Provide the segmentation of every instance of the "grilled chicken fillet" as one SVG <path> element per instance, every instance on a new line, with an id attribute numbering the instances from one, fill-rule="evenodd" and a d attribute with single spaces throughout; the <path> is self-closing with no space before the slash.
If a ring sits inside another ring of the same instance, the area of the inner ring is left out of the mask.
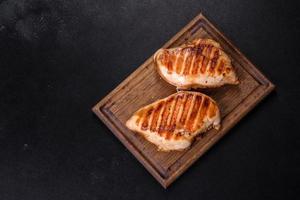
<path id="1" fill-rule="evenodd" d="M 179 89 L 200 88 L 213 88 L 221 86 L 225 84 L 238 84 L 239 82 L 235 72 L 231 64 L 231 61 L 226 53 L 221 48 L 220 44 L 210 39 L 197 39 L 193 41 L 176 48 L 164 49 L 159 49 L 154 56 L 154 62 L 156 63 L 157 69 L 162 78 Z"/>
<path id="2" fill-rule="evenodd" d="M 159 150 L 165 151 L 176 150 L 181 150 L 190 146 L 194 138 L 199 134 L 204 132 L 213 127 L 217 129 L 220 127 L 220 114 L 219 109 L 215 101 L 206 95 L 199 92 L 180 91 L 163 99 L 159 100 L 136 111 L 130 119 L 126 122 L 126 126 L 133 131 L 140 133 L 146 139 L 157 146 Z"/>

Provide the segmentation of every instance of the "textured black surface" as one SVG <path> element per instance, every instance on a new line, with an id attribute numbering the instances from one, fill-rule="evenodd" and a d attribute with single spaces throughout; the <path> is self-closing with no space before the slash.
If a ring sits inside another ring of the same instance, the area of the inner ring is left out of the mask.
<path id="1" fill-rule="evenodd" d="M 160 199 L 262 199 L 291 199 L 299 189 L 299 139 L 300 65 L 299 46 L 300 24 L 299 6 L 291 1 L 236 1 L 232 0 L 220 1 L 139 1 L 127 0 L 121 1 L 77 0 L 73 1 L 55 0 L 42 1 L 34 0 L 0 0 L 0 200 L 21 199 L 39 200 L 50 199 Z M 246 117 L 223 139 L 172 185 L 168 190 L 164 190 L 99 120 L 91 112 L 91 107 L 117 85 L 138 66 L 200 12 L 201 10 L 234 44 L 276 84 L 276 90 Z"/>

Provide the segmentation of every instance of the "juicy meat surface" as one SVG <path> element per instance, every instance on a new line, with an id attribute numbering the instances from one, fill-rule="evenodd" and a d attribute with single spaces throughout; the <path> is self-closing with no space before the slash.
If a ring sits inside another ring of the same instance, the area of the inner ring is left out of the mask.
<path id="1" fill-rule="evenodd" d="M 220 44 L 210 39 L 197 39 L 191 42 L 175 48 L 165 49 L 160 49 L 155 53 L 154 58 L 159 74 L 169 83 L 182 89 L 197 88 L 207 88 L 218 87 L 227 84 L 238 84 L 239 82 L 234 69 L 231 64 L 231 61 L 226 53 L 221 48 Z"/>
<path id="2" fill-rule="evenodd" d="M 215 101 L 206 95 L 199 92 L 180 91 L 163 99 L 159 100 L 136 111 L 130 119 L 126 122 L 126 126 L 133 131 L 140 133 L 146 139 L 157 146 L 159 150 L 165 151 L 174 150 L 181 150 L 190 146 L 195 136 L 208 130 L 213 127 L 217 129 L 220 127 L 220 114 L 219 109 Z"/>

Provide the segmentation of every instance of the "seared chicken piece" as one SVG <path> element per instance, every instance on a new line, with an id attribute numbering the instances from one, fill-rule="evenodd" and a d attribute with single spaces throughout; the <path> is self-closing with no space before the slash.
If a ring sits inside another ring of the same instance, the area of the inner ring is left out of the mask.
<path id="1" fill-rule="evenodd" d="M 190 146 L 195 136 L 206 131 L 211 128 L 219 129 L 220 125 L 220 114 L 219 109 L 215 101 L 206 95 L 199 92 L 181 91 L 160 100 L 159 100 L 136 111 L 130 119 L 126 122 L 126 126 L 133 131 L 140 133 L 145 139 L 154 144 L 162 151 L 181 150 Z"/>
<path id="2" fill-rule="evenodd" d="M 226 53 L 221 48 L 220 44 L 210 39 L 197 39 L 193 41 L 176 48 L 166 49 L 159 49 L 154 56 L 154 61 L 157 65 L 157 69 L 162 78 L 179 89 L 200 88 L 212 88 L 219 87 L 225 84 L 238 84 L 239 82 L 235 72 L 231 64 L 231 61 Z"/>

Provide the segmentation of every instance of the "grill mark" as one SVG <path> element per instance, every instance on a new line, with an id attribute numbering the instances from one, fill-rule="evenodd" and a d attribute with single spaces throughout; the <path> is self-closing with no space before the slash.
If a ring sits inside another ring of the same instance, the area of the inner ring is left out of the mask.
<path id="1" fill-rule="evenodd" d="M 169 121 L 168 125 L 172 125 L 171 124 L 173 121 L 174 116 L 176 118 L 175 114 L 177 113 L 177 108 L 180 103 L 180 101 L 183 97 L 183 95 L 177 95 L 175 101 L 174 106 L 171 113 L 170 114 L 170 123 Z"/>
<path id="2" fill-rule="evenodd" d="M 214 59 L 216 54 L 216 50 L 217 51 L 215 47 L 213 46 L 211 46 L 209 53 L 209 57 L 210 59 Z"/>
<path id="3" fill-rule="evenodd" d="M 177 49 L 173 49 L 175 50 L 172 50 L 172 56 L 173 54 L 172 60 L 173 58 L 172 72 L 170 73 L 176 72 L 177 65 L 178 59 L 177 51 L 178 53 Z"/>
<path id="4" fill-rule="evenodd" d="M 199 64 L 199 62 L 202 56 L 201 55 L 203 48 L 200 46 L 199 48 L 195 48 L 195 59 L 193 65 L 190 69 L 188 73 L 188 74 L 192 74 L 194 73 L 194 69 L 195 70 L 198 68 Z"/>
<path id="5" fill-rule="evenodd" d="M 216 110 L 217 106 L 214 104 L 216 103 L 210 102 L 210 105 L 208 110 L 208 114 L 209 118 L 213 118 L 216 114 Z"/>
<path id="6" fill-rule="evenodd" d="M 145 118 L 144 116 L 144 121 L 143 121 L 141 129 L 143 130 L 147 130 L 148 128 L 149 120 L 152 113 L 154 109 L 153 108 L 152 106 L 146 113 Z"/>
<path id="7" fill-rule="evenodd" d="M 207 65 L 209 60 L 207 59 L 209 58 L 204 57 L 201 64 L 201 69 L 200 70 L 202 74 L 205 74 Z"/>
<path id="8" fill-rule="evenodd" d="M 197 126 L 199 122 L 200 118 L 200 114 L 204 103 L 203 104 L 205 97 L 203 96 L 201 100 L 201 104 L 199 108 L 198 112 L 196 116 L 195 122 L 193 127 L 194 129 L 194 130 L 198 128 Z"/>
<path id="9" fill-rule="evenodd" d="M 180 74 L 182 66 L 184 59 L 185 54 L 183 50 L 180 50 L 179 53 L 176 53 L 177 60 L 175 68 L 176 68 L 176 73 L 179 74 Z"/>
<path id="10" fill-rule="evenodd" d="M 185 131 L 188 130 L 186 129 L 187 125 L 188 122 L 194 106 L 196 98 L 197 95 L 193 94 L 192 93 L 192 98 L 191 98 L 189 106 L 186 107 L 187 113 L 185 121 L 183 125 Z"/>
<path id="11" fill-rule="evenodd" d="M 216 66 L 216 62 L 212 60 L 211 60 L 209 65 L 208 66 L 208 70 L 211 75 L 215 74 L 214 73 L 214 70 Z"/>
<path id="12" fill-rule="evenodd" d="M 200 57 L 199 55 L 199 57 L 195 63 L 196 63 L 193 68 L 192 73 L 193 74 L 197 74 L 200 68 L 201 68 L 201 64 L 203 60 L 205 57 L 201 55 Z"/>
<path id="13" fill-rule="evenodd" d="M 165 130 L 169 114 L 170 114 L 170 111 L 169 111 L 172 104 L 172 102 L 174 98 L 175 97 L 172 97 L 166 101 L 166 105 L 164 111 L 163 111 L 161 120 L 160 124 L 157 125 L 159 125 L 159 129 L 158 132 L 160 136 Z"/>
<path id="14" fill-rule="evenodd" d="M 186 103 L 187 99 L 187 94 L 183 93 L 183 97 L 179 110 L 178 115 L 176 119 L 176 127 L 180 129 L 181 127 L 182 129 L 180 122 L 180 120 L 184 112 L 184 107 Z"/>
<path id="15" fill-rule="evenodd" d="M 205 69 L 206 69 L 209 62 L 209 60 L 210 59 L 206 58 L 203 63 L 204 70 Z"/>
<path id="16" fill-rule="evenodd" d="M 207 50 L 206 54 L 207 52 L 207 57 L 209 58 L 213 57 L 210 55 L 212 54 L 212 50 L 213 46 L 212 45 L 208 45 Z"/>
<path id="17" fill-rule="evenodd" d="M 161 109 L 163 108 L 163 104 L 165 103 L 162 102 L 161 101 L 155 109 L 153 113 L 153 116 L 152 121 L 150 127 L 150 131 L 154 132 L 156 129 L 157 123 Z"/>
<path id="18" fill-rule="evenodd" d="M 170 136 L 170 132 L 172 128 L 173 123 L 172 125 L 172 123 L 173 117 L 175 113 L 174 114 L 176 107 L 176 103 L 177 105 L 179 97 L 178 95 L 174 101 L 174 103 L 172 103 L 171 110 L 170 110 L 168 118 L 167 123 L 165 126 L 164 132 L 163 133 L 167 134 L 165 135 L 165 139 L 167 139 L 168 140 Z M 174 128 L 175 130 L 175 127 Z"/>
<path id="19" fill-rule="evenodd" d="M 177 102 L 178 98 L 178 94 L 176 97 L 171 103 L 169 114 L 167 120 L 167 124 L 166 122 L 165 128 L 163 134 L 165 135 L 164 137 L 166 138 L 168 134 L 170 127 L 170 125 L 173 113 L 174 113 L 175 106 Z"/>
<path id="20" fill-rule="evenodd" d="M 219 49 L 216 48 L 215 52 L 214 53 L 214 57 L 217 61 L 218 60 L 220 56 L 220 52 Z"/>
<path id="21" fill-rule="evenodd" d="M 209 71 L 211 74 L 214 74 L 216 67 L 219 57 L 219 52 L 217 49 L 213 54 L 213 58 L 211 60 Z"/>
<path id="22" fill-rule="evenodd" d="M 159 60 L 162 64 L 163 65 L 167 67 L 168 63 L 169 56 L 167 51 L 166 50 L 162 50 L 159 54 L 159 57 L 158 55 L 157 60 Z"/>
<path id="23" fill-rule="evenodd" d="M 201 103 L 202 97 L 198 95 L 197 95 L 195 100 L 193 108 L 192 108 L 190 116 L 187 122 L 187 130 L 191 131 L 189 132 L 194 132 L 193 128 L 194 126 L 195 120 L 198 113 L 199 109 L 201 105 Z"/>
<path id="24" fill-rule="evenodd" d="M 167 67 L 169 75 L 171 72 L 172 74 L 173 68 L 173 64 L 174 56 L 172 52 L 170 56 L 169 54 L 168 61 Z"/>
<path id="25" fill-rule="evenodd" d="M 193 63 L 191 63 L 191 65 L 188 71 L 187 70 L 187 75 L 190 75 L 193 71 L 193 70 L 196 66 L 198 62 L 199 58 L 198 54 L 197 53 L 196 51 L 195 53 L 195 57 L 193 61 Z"/>
<path id="26" fill-rule="evenodd" d="M 211 53 L 212 51 L 215 47 L 213 45 L 209 44 L 201 43 L 203 44 L 200 44 L 197 46 L 199 50 L 199 54 L 200 54 L 210 59 L 212 58 Z"/>
<path id="27" fill-rule="evenodd" d="M 202 55 L 204 51 L 206 46 L 203 44 L 201 44 L 199 45 L 198 46 L 196 49 L 197 51 L 197 55 Z"/>
<path id="28" fill-rule="evenodd" d="M 192 94 L 188 94 L 186 99 L 184 103 L 183 110 L 180 120 L 179 119 L 179 124 L 183 127 L 188 114 L 189 109 L 191 104 L 192 98 L 193 100 L 193 96 Z"/>
<path id="29" fill-rule="evenodd" d="M 193 110 L 194 104 L 195 104 L 196 96 L 198 95 L 193 95 L 193 97 L 192 97 L 190 105 L 187 110 L 188 110 L 187 116 L 184 124 L 184 129 L 187 130 L 189 130 L 187 128 L 189 120 L 190 117 Z"/>
<path id="30" fill-rule="evenodd" d="M 217 70 L 218 74 L 221 74 L 223 72 L 224 66 L 224 61 L 222 60 L 220 60 L 219 65 L 218 63 Z"/>
<path id="31" fill-rule="evenodd" d="M 197 129 L 201 127 L 204 121 L 204 119 L 206 115 L 207 109 L 209 105 L 210 101 L 207 97 L 204 97 L 203 101 L 203 105 L 201 107 L 200 113 L 197 125 Z"/>
<path id="32" fill-rule="evenodd" d="M 184 58 L 180 73 L 178 74 L 182 75 L 180 74 L 184 74 L 184 72 L 187 64 L 188 65 L 189 65 L 191 61 L 192 57 L 191 58 L 191 53 L 190 48 L 186 48 L 182 51 L 186 52 L 184 54 Z"/>
<path id="33" fill-rule="evenodd" d="M 197 68 L 196 71 L 193 72 L 196 74 L 201 74 L 201 69 L 202 63 L 205 58 L 205 56 L 201 55 L 199 60 L 197 64 Z"/>
<path id="34" fill-rule="evenodd" d="M 166 101 L 161 102 L 163 103 L 163 107 L 160 113 L 159 114 L 158 120 L 157 121 L 156 130 L 159 134 L 159 131 L 161 124 L 163 120 L 163 115 L 165 111 L 167 105 Z"/>
<path id="35" fill-rule="evenodd" d="M 166 138 L 167 140 L 170 139 L 174 132 L 176 128 L 176 120 L 178 116 L 178 113 L 182 103 L 182 101 L 184 97 L 184 95 L 178 95 L 176 99 L 176 101 L 173 112 L 172 113 L 171 119 L 168 127 L 168 131 L 166 135 Z"/>
<path id="36" fill-rule="evenodd" d="M 189 73 L 191 66 L 192 68 L 195 61 L 196 56 L 196 52 L 192 49 L 194 48 L 190 48 L 190 57 L 189 55 L 190 60 L 189 58 L 190 61 L 186 63 L 184 69 L 183 74 L 186 75 Z"/>
<path id="37" fill-rule="evenodd" d="M 149 131 L 153 120 L 153 119 L 155 108 L 156 107 L 152 106 L 153 110 L 151 113 L 150 117 L 149 118 L 148 125 L 148 129 Z"/>

